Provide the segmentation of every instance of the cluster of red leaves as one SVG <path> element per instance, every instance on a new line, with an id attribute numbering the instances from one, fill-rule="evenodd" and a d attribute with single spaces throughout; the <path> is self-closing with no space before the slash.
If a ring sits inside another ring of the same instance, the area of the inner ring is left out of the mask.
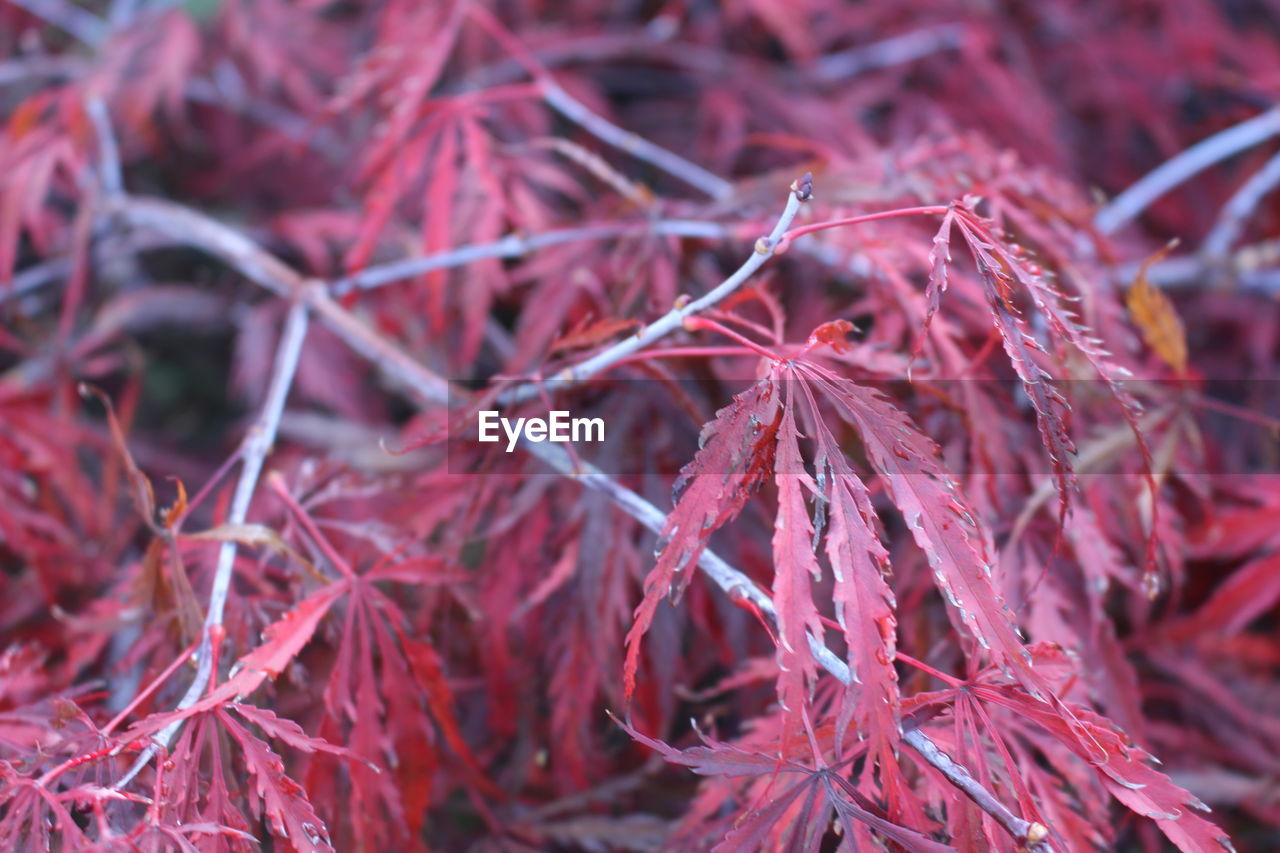
<path id="1" fill-rule="evenodd" d="M 1268 135 L 1176 187 L 1114 236 L 1095 219 L 1103 200 L 1210 135 L 1252 119 L 1280 96 L 1280 14 L 1267 2 L 964 3 L 941 0 L 629 4 L 395 0 L 371 4 L 242 0 L 190 5 L 0 1 L 0 847 L 17 850 L 864 851 L 1265 850 L 1280 846 L 1280 499 L 1270 378 L 1280 360 L 1275 207 L 1267 207 Z M 609 438 L 554 474 L 536 454 L 446 439 L 483 400 L 526 416 L 561 407 L 607 421 Z M 767 257 L 767 266 L 633 352 L 655 321 Z"/>

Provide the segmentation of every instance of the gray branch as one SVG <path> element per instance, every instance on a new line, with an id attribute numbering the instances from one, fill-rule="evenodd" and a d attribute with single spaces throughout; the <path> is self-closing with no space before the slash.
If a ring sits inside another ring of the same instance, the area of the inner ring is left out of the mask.
<path id="1" fill-rule="evenodd" d="M 1223 207 L 1215 224 L 1203 242 L 1201 252 L 1211 262 L 1223 258 L 1238 239 L 1246 222 L 1262 201 L 1280 182 L 1280 153 L 1270 159 L 1235 192 Z"/>
<path id="2" fill-rule="evenodd" d="M 308 309 L 300 298 L 291 305 L 277 350 L 266 399 L 259 417 L 247 434 L 243 443 L 241 472 L 236 485 L 226 523 L 237 525 L 245 522 L 265 459 L 274 442 L 287 397 L 295 375 L 308 326 Z M 200 699 L 213 677 L 213 635 L 222 626 L 238 544 L 229 540 L 221 543 L 201 639 L 196 654 L 197 671 L 193 680 L 177 705 L 177 711 L 188 708 Z M 127 772 L 113 787 L 118 790 L 132 780 L 160 750 L 166 748 L 182 725 L 183 720 L 177 720 L 159 732 Z"/>
<path id="3" fill-rule="evenodd" d="M 1280 133 L 1280 107 L 1274 107 L 1260 115 L 1206 138 L 1170 159 L 1146 175 L 1115 198 L 1095 214 L 1094 225 L 1103 234 L 1113 233 L 1136 217 L 1158 198 L 1210 166 L 1264 141 Z"/>
<path id="4" fill-rule="evenodd" d="M 574 98 L 549 76 L 539 81 L 544 100 L 548 105 L 604 142 L 660 169 L 716 199 L 725 199 L 733 193 L 733 184 L 672 152 L 610 122 Z"/>
<path id="5" fill-rule="evenodd" d="M 543 389 L 550 391 L 569 387 L 605 370 L 612 365 L 659 340 L 682 326 L 688 318 L 717 304 L 738 289 L 772 256 L 775 247 L 789 228 L 804 201 L 810 197 L 809 184 L 803 182 L 811 180 L 808 176 L 792 186 L 784 210 L 771 232 L 758 240 L 752 254 L 736 271 L 706 294 L 676 307 L 640 331 L 579 364 L 570 367 L 540 384 L 531 382 L 515 387 L 499 396 L 499 403 L 510 404 L 532 399 Z"/>

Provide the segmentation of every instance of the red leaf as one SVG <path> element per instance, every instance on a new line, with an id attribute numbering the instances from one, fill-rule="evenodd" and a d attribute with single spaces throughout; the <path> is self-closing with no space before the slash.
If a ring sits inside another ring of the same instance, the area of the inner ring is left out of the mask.
<path id="1" fill-rule="evenodd" d="M 280 619 L 265 629 L 263 643 L 240 659 L 233 668 L 236 674 L 217 687 L 206 701 L 225 701 L 237 696 L 251 694 L 267 677 L 274 678 L 291 663 L 311 639 L 317 627 L 335 601 L 348 591 L 347 582 L 335 582 L 324 586 L 299 603 Z"/>
<path id="2" fill-rule="evenodd" d="M 918 358 L 924 346 L 929 328 L 940 306 L 941 298 L 948 288 L 949 282 L 948 276 L 951 259 L 950 246 L 951 232 L 955 217 L 955 210 L 950 208 L 944 216 L 938 231 L 935 235 L 929 257 L 931 270 L 926 291 L 927 306 L 925 319 L 918 333 L 911 356 L 912 364 Z"/>
<path id="3" fill-rule="evenodd" d="M 252 812 L 265 814 L 273 834 L 287 841 L 297 853 L 328 853 L 333 850 L 326 825 L 316 813 L 303 788 L 285 773 L 282 759 L 265 743 L 235 721 L 224 708 L 219 708 L 213 712 L 226 731 L 239 745 L 246 768 L 254 782 L 257 798 L 250 801 Z"/>
<path id="4" fill-rule="evenodd" d="M 1062 715 L 1010 688 L 971 684 L 970 690 L 982 700 L 1001 705 L 1034 721 L 1091 764 L 1110 793 L 1134 812 L 1153 819 L 1169 839 L 1184 853 L 1218 853 L 1235 850 L 1224 832 L 1192 810 L 1208 811 L 1208 807 L 1147 763 L 1149 755 L 1125 739 L 1107 720 L 1079 706 L 1069 708 L 1075 719 L 1069 724 Z M 1102 749 L 1103 759 L 1098 761 L 1097 749 Z M 1088 744 L 1082 741 L 1081 732 L 1089 738 Z"/>
<path id="5" fill-rule="evenodd" d="M 764 379 L 735 397 L 732 403 L 718 412 L 715 420 L 705 426 L 700 437 L 700 451 L 682 470 L 675 486 L 675 508 L 664 525 L 657 562 L 644 581 L 644 598 L 636 609 L 635 620 L 626 637 L 627 655 L 624 670 L 625 696 L 633 694 L 639 658 L 640 641 L 651 622 L 659 602 L 670 593 L 676 600 L 692 578 L 689 568 L 696 563 L 711 534 L 739 513 L 752 492 L 768 477 L 773 467 L 774 439 L 782 409 L 773 382 Z"/>
<path id="6" fill-rule="evenodd" d="M 1048 452 L 1059 495 L 1059 521 L 1064 523 L 1076 481 L 1071 461 L 1076 449 L 1070 433 L 1069 420 L 1070 407 L 1061 393 L 1051 384 L 1052 376 L 1042 363 L 1045 356 L 1044 349 L 1026 324 L 1018 307 L 1012 285 L 1021 266 L 1018 260 L 993 241 L 968 218 L 961 217 L 957 221 L 987 287 L 987 296 L 994 325 L 999 332 L 1006 353 L 1033 405 L 1041 438 Z"/>
<path id="7" fill-rule="evenodd" d="M 834 436 L 824 423 L 807 383 L 804 390 L 815 431 L 816 463 L 820 505 L 829 527 L 825 535 L 825 551 L 834 576 L 833 593 L 837 621 L 844 634 L 853 688 L 842 694 L 842 706 L 836 729 L 841 733 L 851 720 L 871 740 L 886 783 L 897 774 L 896 752 L 899 728 L 899 692 L 894 661 L 896 649 L 896 600 L 886 578 L 890 570 L 889 555 L 876 530 L 876 517 L 866 485 L 852 469 Z"/>
<path id="8" fill-rule="evenodd" d="M 876 392 L 839 379 L 821 367 L 802 363 L 796 369 L 810 378 L 836 406 L 839 415 L 858 429 L 873 464 L 921 550 L 925 552 L 937 586 L 971 634 L 1002 668 L 1014 672 L 1034 691 L 1039 692 L 1039 681 L 1031 667 L 1030 656 L 1019 638 L 1012 616 L 993 583 L 994 560 L 988 535 L 948 471 L 941 464 L 936 446 L 901 412 Z"/>
<path id="9" fill-rule="evenodd" d="M 815 494 L 817 488 L 806 470 L 799 448 L 794 413 L 794 383 L 787 382 L 785 403 L 777 436 L 776 480 L 778 491 L 778 509 L 772 543 L 774 559 L 773 597 L 777 613 L 778 630 L 779 696 L 784 709 L 794 721 L 808 704 L 811 688 L 817 677 L 817 665 L 808 644 L 807 636 L 824 637 L 821 619 L 813 600 L 811 580 L 821 580 L 821 570 L 813 552 L 814 532 L 806 502 L 806 493 Z"/>

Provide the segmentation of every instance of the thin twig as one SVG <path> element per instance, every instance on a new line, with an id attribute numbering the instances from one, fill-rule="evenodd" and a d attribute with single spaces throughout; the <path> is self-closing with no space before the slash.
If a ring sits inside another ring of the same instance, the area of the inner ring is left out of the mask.
<path id="1" fill-rule="evenodd" d="M 119 149 L 106 104 L 100 94 L 93 94 L 86 99 L 85 109 L 93 125 L 97 139 L 99 156 L 98 172 L 103 194 L 108 197 L 119 196 L 123 190 L 122 168 Z"/>
<path id="2" fill-rule="evenodd" d="M 193 102 L 215 106 L 255 122 L 328 157 L 336 159 L 345 156 L 332 126 L 312 121 L 273 102 L 254 99 L 234 82 L 234 77 L 216 73 L 208 79 L 196 77 L 189 80 L 184 91 L 185 97 Z"/>
<path id="3" fill-rule="evenodd" d="M 322 286 L 308 291 L 305 297 L 307 303 L 326 326 L 345 341 L 350 347 L 383 372 L 387 376 L 397 380 L 404 390 L 424 400 L 434 403 L 447 403 L 449 396 L 448 382 L 421 365 L 401 349 L 376 332 L 329 297 Z"/>
<path id="4" fill-rule="evenodd" d="M 69 257 L 58 257 L 25 268 L 14 275 L 8 286 L 0 286 L 0 304 L 17 299 L 31 292 L 39 289 L 58 279 L 68 276 L 73 265 Z"/>
<path id="5" fill-rule="evenodd" d="M 1098 211 L 1094 218 L 1094 226 L 1104 234 L 1112 233 L 1136 217 L 1154 201 L 1175 187 L 1212 165 L 1272 137 L 1280 133 L 1280 107 L 1274 107 L 1261 114 L 1207 138 L 1176 155 L 1143 177 Z"/>
<path id="6" fill-rule="evenodd" d="M 736 290 L 756 272 L 772 255 L 797 214 L 802 204 L 811 197 L 812 177 L 807 175 L 792 184 L 784 210 L 769 235 L 759 238 L 751 255 L 736 271 L 703 296 L 676 306 L 665 315 L 635 334 L 579 364 L 570 367 L 540 384 L 531 382 L 518 386 L 499 396 L 499 403 L 510 404 L 532 399 L 544 390 L 551 391 L 571 386 L 605 370 L 609 367 L 664 337 L 683 325 L 688 318 L 717 304 Z"/>
<path id="7" fill-rule="evenodd" d="M 543 149 L 553 151 L 581 168 L 642 210 L 651 210 L 657 197 L 645 186 L 624 175 L 599 154 L 578 143 L 563 137 L 547 137 L 532 139 L 522 143 L 506 145 L 503 149 L 519 156 L 531 150 Z"/>
<path id="8" fill-rule="evenodd" d="M 241 471 L 225 523 L 236 525 L 245 522 L 265 458 L 274 442 L 287 397 L 295 376 L 308 325 L 308 308 L 302 300 L 296 300 L 290 308 L 277 350 L 266 399 L 258 419 L 250 429 L 244 440 Z M 178 703 L 177 710 L 186 709 L 200 699 L 213 676 L 214 635 L 220 632 L 233 573 L 237 544 L 227 539 L 220 546 L 203 630 L 196 656 L 197 669 L 195 677 Z M 130 769 L 113 787 L 118 790 L 134 778 L 156 753 L 167 747 L 182 724 L 182 720 L 177 720 L 159 732 Z"/>
<path id="9" fill-rule="evenodd" d="M 1212 258 L 1204 250 L 1194 255 L 1183 255 L 1164 259 L 1150 266 L 1146 273 L 1149 283 L 1162 289 L 1179 290 L 1203 286 L 1214 282 L 1225 272 L 1235 286 L 1242 291 L 1265 292 L 1280 292 L 1280 240 L 1268 240 L 1240 247 L 1226 257 L 1220 256 Z M 1115 282 L 1126 285 L 1134 280 L 1142 265 L 1139 261 L 1114 267 L 1113 278 Z"/>
<path id="10" fill-rule="evenodd" d="M 445 381 L 421 367 L 400 349 L 370 331 L 367 326 L 332 300 L 318 283 L 307 281 L 297 272 L 242 233 L 204 214 L 182 205 L 157 199 L 122 196 L 103 205 L 128 225 L 160 232 L 176 243 L 198 249 L 222 260 L 250 280 L 278 295 L 301 301 L 326 325 L 368 360 L 392 376 L 415 375 L 416 387 L 407 388 L 433 402 L 445 402 L 448 398 L 448 387 Z"/>
<path id="11" fill-rule="evenodd" d="M 76 77 L 89 66 L 79 57 L 54 55 L 30 55 L 0 62 L 0 85 L 46 77 L 58 79 Z"/>
<path id="12" fill-rule="evenodd" d="M 186 206 L 159 199 L 123 195 L 104 202 L 104 211 L 116 215 L 125 223 L 136 228 L 147 228 L 168 236 L 178 243 L 200 249 L 224 261 L 247 278 L 281 296 L 292 297 L 303 289 L 303 277 L 242 233 Z"/>
<path id="13" fill-rule="evenodd" d="M 946 24 L 927 28 L 855 47 L 821 57 L 814 62 L 811 73 L 813 79 L 823 82 L 843 80 L 868 71 L 907 63 L 937 53 L 957 48 L 964 44 L 965 26 L 958 24 Z"/>
<path id="14" fill-rule="evenodd" d="M 1280 182 L 1280 153 L 1270 159 L 1239 188 L 1224 205 L 1217 220 L 1202 244 L 1201 252 L 1211 263 L 1222 259 L 1239 237 L 1247 220 L 1261 202 Z"/>
<path id="15" fill-rule="evenodd" d="M 475 244 L 420 257 L 403 259 L 368 268 L 354 275 L 336 280 L 331 284 L 331 294 L 341 296 L 353 290 L 368 290 L 411 278 L 436 270 L 461 266 L 481 260 L 496 258 L 517 258 L 541 249 L 570 242 L 606 239 L 636 233 L 708 239 L 722 239 L 734 233 L 735 226 L 700 220 L 660 220 L 656 221 L 620 222 L 554 230 L 532 235 L 511 234 L 489 243 Z"/>
<path id="16" fill-rule="evenodd" d="M 956 762 L 919 728 L 911 728 L 903 733 L 902 739 L 910 746 L 927 762 L 944 775 L 952 785 L 969 797 L 977 806 L 988 814 L 1030 853 L 1055 853 L 1055 849 L 1047 837 L 1047 828 L 1042 824 L 1025 820 L 1015 814 L 999 800 L 964 767 Z"/>
<path id="17" fill-rule="evenodd" d="M 0 305 L 26 296 L 68 276 L 71 272 L 73 264 L 69 255 L 52 258 L 29 266 L 15 273 L 9 285 L 0 285 Z M 94 263 L 100 265 L 141 252 L 169 245 L 169 240 L 158 240 L 150 235 L 135 234 L 123 238 L 110 232 L 109 223 L 102 223 L 95 234 L 96 244 L 92 247 Z"/>
<path id="18" fill-rule="evenodd" d="M 232 500 L 226 523 L 232 525 L 244 523 L 265 458 L 274 442 L 287 397 L 295 376 L 308 327 L 308 307 L 301 301 L 296 301 L 290 307 L 278 347 L 267 394 L 260 417 L 246 436 L 241 473 Z M 236 546 L 234 540 L 222 543 L 210 597 L 206 628 L 221 625 L 231 578 Z"/>
<path id="19" fill-rule="evenodd" d="M 718 200 L 728 198 L 733 193 L 733 184 L 672 152 L 610 122 L 574 98 L 548 75 L 542 75 L 539 82 L 544 101 L 555 110 L 602 141 L 660 169 Z"/>
<path id="20" fill-rule="evenodd" d="M 107 24 L 103 20 L 66 0 L 10 0 L 12 4 L 19 7 L 67 33 L 89 46 L 96 46 L 106 37 L 108 30 Z"/>

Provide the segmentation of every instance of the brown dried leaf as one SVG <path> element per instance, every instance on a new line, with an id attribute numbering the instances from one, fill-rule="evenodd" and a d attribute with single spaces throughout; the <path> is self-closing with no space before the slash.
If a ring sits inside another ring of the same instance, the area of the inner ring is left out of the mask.
<path id="1" fill-rule="evenodd" d="M 192 534 L 184 534 L 185 538 L 209 541 L 230 542 L 253 547 L 265 546 L 281 553 L 295 560 L 315 576 L 315 569 L 309 560 L 287 544 L 279 534 L 265 525 L 253 523 L 227 523 L 207 530 Z"/>
<path id="2" fill-rule="evenodd" d="M 1148 346 L 1179 375 L 1185 375 L 1188 356 L 1185 329 L 1171 301 L 1165 293 L 1151 285 L 1147 274 L 1151 266 L 1162 259 L 1177 245 L 1177 241 L 1173 241 L 1144 261 L 1125 297 L 1130 315 Z"/>

